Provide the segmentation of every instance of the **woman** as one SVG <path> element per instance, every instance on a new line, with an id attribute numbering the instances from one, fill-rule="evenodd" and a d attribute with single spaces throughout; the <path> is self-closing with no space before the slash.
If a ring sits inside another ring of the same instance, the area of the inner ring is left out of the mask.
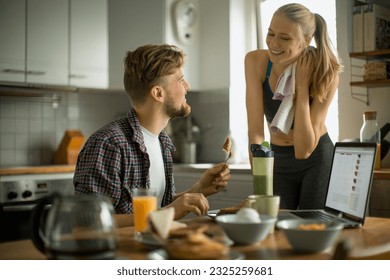
<path id="1" fill-rule="evenodd" d="M 320 15 L 312 13 L 305 7 L 299 4 L 288 4 L 279 8 L 274 14 L 269 27 L 266 39 L 268 50 L 256 50 L 248 53 L 245 58 L 246 99 L 249 145 L 254 143 L 258 144 L 264 142 L 264 118 L 265 116 L 269 127 L 282 101 L 272 99 L 279 78 L 288 67 L 295 63 L 295 90 L 292 109 L 294 114 L 293 123 L 286 134 L 279 131 L 271 133 L 271 146 L 274 151 L 275 160 L 274 169 L 274 194 L 281 195 L 281 208 L 292 209 L 311 209 L 323 207 L 325 198 L 333 148 L 333 143 L 328 135 L 325 123 L 327 112 L 336 91 L 339 80 L 339 73 L 342 67 L 335 53 L 332 49 L 328 35 L 326 23 Z M 316 48 L 308 46 L 313 38 L 316 44 Z"/>

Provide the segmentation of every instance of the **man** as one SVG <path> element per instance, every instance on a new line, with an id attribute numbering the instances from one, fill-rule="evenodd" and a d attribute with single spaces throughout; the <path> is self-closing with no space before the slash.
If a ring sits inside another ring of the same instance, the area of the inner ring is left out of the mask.
<path id="1" fill-rule="evenodd" d="M 74 182 L 76 193 L 96 193 L 111 197 L 116 213 L 126 215 L 116 215 L 117 221 L 120 225 L 132 224 L 132 190 L 138 188 L 155 188 L 158 192 L 158 206 L 163 207 L 171 206 L 175 208 L 175 219 L 179 219 L 191 212 L 200 215 L 207 213 L 209 206 L 207 196 L 214 194 L 224 189 L 231 176 L 228 166 L 224 163 L 218 164 L 204 172 L 199 181 L 185 192 L 176 194 L 173 177 L 173 161 L 171 153 L 174 149 L 172 141 L 164 130 L 170 119 L 177 117 L 184 117 L 191 113 L 191 108 L 186 102 L 185 96 L 190 88 L 182 73 L 182 67 L 185 59 L 183 52 L 175 46 L 167 45 L 146 45 L 127 53 L 124 63 L 124 86 L 132 106 L 125 118 L 114 121 L 94 133 L 88 140 L 79 155 L 74 178 Z"/>

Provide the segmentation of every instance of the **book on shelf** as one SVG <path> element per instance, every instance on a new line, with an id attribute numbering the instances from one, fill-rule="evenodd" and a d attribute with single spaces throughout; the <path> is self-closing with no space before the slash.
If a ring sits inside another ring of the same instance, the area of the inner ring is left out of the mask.
<path id="1" fill-rule="evenodd" d="M 364 28 L 363 17 L 364 6 L 362 5 L 357 5 L 353 7 L 353 52 L 363 52 L 364 50 L 364 36 L 363 32 Z"/>
<path id="2" fill-rule="evenodd" d="M 369 4 L 365 5 L 364 4 L 363 23 L 364 27 L 363 32 L 364 40 L 364 52 L 373 51 L 383 49 L 390 49 L 390 9 L 380 5 L 376 4 Z"/>

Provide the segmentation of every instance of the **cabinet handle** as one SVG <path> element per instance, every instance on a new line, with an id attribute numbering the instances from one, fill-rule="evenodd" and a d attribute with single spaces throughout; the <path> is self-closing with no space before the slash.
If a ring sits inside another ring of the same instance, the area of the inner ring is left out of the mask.
<path id="1" fill-rule="evenodd" d="M 13 69 L 5 69 L 1 71 L 3 72 L 13 74 L 23 74 L 27 73 L 23 70 Z"/>
<path id="2" fill-rule="evenodd" d="M 44 71 L 31 70 L 26 72 L 28 73 L 26 74 L 30 75 L 34 75 L 38 76 L 38 75 L 42 76 L 40 75 L 44 75 L 47 73 Z"/>
<path id="3" fill-rule="evenodd" d="M 70 78 L 79 79 L 83 79 L 87 78 L 87 75 L 75 74 L 70 74 L 69 76 Z"/>

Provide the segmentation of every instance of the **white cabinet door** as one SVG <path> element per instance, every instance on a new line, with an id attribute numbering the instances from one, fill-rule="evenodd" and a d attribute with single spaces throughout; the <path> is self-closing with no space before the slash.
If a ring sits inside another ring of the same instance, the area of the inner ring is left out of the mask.
<path id="1" fill-rule="evenodd" d="M 68 51 L 69 33 L 68 23 L 69 11 L 69 2 L 62 0 L 28 0 L 27 5 L 27 75 L 26 79 L 28 83 L 32 83 L 64 85 L 68 85 L 69 61 Z"/>
<path id="2" fill-rule="evenodd" d="M 175 180 L 176 193 L 184 192 L 194 185 L 200 178 L 203 172 L 197 171 L 189 171 L 191 172 L 185 171 L 176 172 L 178 171 L 174 172 L 174 182 Z"/>
<path id="3" fill-rule="evenodd" d="M 11 1 L 7 0 L 0 0 L 0 81 L 19 82 L 25 82 L 25 17 L 25 0 L 15 0 Z"/>
<path id="4" fill-rule="evenodd" d="M 104 88 L 108 88 L 108 5 L 107 0 L 71 0 L 70 5 L 70 85 L 83 87 Z"/>
<path id="5" fill-rule="evenodd" d="M 251 174 L 235 174 L 233 169 L 231 172 L 232 176 L 228 183 L 228 186 L 221 192 L 216 194 L 209 197 L 209 203 L 211 209 L 218 209 L 226 207 L 230 207 L 240 205 L 244 199 L 246 199 L 249 195 L 253 194 L 253 182 Z"/>
<path id="6" fill-rule="evenodd" d="M 159 0 L 142 0 L 137 1 L 121 0 L 109 1 L 109 88 L 124 90 L 123 81 L 123 60 L 127 51 L 133 50 L 142 45 L 149 44 L 160 44 L 164 42 L 164 33 L 165 1 Z"/>

